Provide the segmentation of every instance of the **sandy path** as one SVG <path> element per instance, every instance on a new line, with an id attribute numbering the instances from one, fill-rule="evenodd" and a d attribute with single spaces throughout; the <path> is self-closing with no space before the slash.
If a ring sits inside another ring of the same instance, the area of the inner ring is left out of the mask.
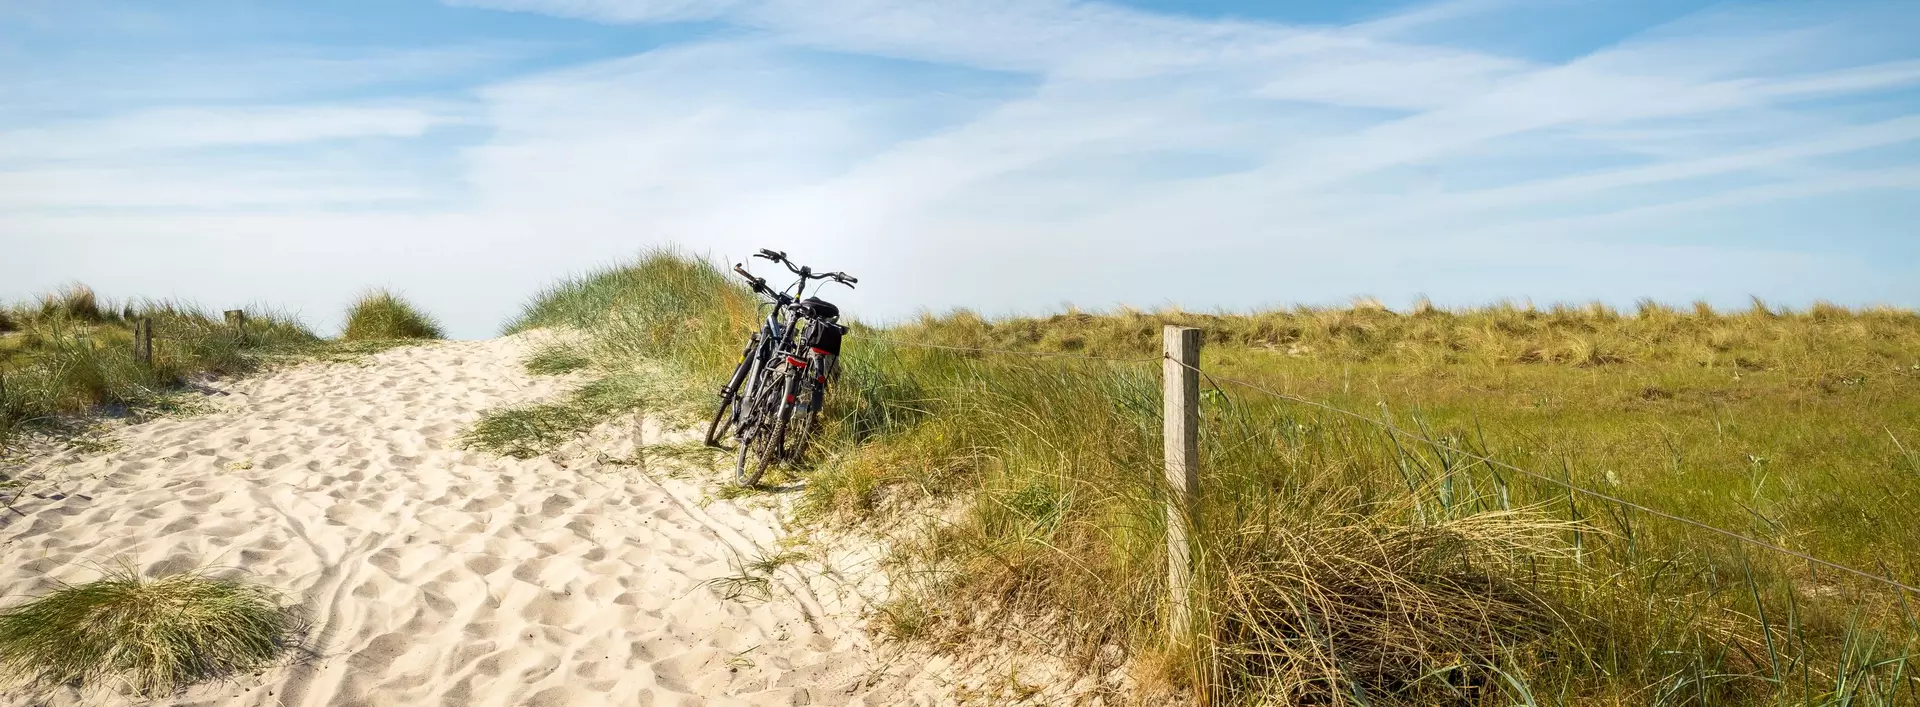
<path id="1" fill-rule="evenodd" d="M 940 702 L 923 680 L 873 679 L 881 663 L 837 600 L 824 602 L 803 581 L 777 586 L 773 601 L 728 601 L 704 581 L 738 573 L 731 563 L 769 546 L 779 535 L 777 517 L 719 502 L 703 509 L 688 498 L 691 487 L 622 467 L 503 459 L 457 448 L 456 435 L 488 408 L 543 399 L 564 389 L 564 381 L 531 377 L 520 367 L 528 342 L 511 338 L 390 350 L 360 364 L 311 364 L 230 384 L 219 413 L 153 421 L 123 430 L 120 449 L 47 472 L 59 481 L 0 520 L 0 593 L 9 601 L 49 589 L 48 577 L 82 581 L 97 576 L 88 565 L 126 559 L 147 570 L 206 565 L 239 567 L 304 603 L 315 625 L 309 640 L 319 657 L 232 683 L 200 687 L 180 697 L 183 704 L 315 705 L 888 704 Z M 16 696 L 0 698 L 0 705 L 30 704 Z M 77 695 L 59 695 L 54 703 L 78 703 Z"/>

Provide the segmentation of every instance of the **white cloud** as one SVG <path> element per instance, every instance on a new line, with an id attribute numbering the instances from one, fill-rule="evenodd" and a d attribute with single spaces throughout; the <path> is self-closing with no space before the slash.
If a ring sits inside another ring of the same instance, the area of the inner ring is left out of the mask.
<path id="1" fill-rule="evenodd" d="M 297 170 L 258 169 L 213 171 L 183 166 L 147 165 L 136 167 L 53 168 L 0 171 L 0 213 L 10 210 L 103 209 L 217 209 L 271 206 L 360 206 L 424 199 L 433 195 L 429 189 L 355 172 L 317 169 Z"/>
<path id="2" fill-rule="evenodd" d="M 319 105 L 291 106 L 180 107 L 148 109 L 101 119 L 64 122 L 0 131 L 0 161 L 70 160 L 116 156 L 133 152 L 186 150 L 228 146 L 288 145 L 346 138 L 373 137 L 414 138 L 433 128 L 457 120 L 451 110 L 410 106 Z"/>

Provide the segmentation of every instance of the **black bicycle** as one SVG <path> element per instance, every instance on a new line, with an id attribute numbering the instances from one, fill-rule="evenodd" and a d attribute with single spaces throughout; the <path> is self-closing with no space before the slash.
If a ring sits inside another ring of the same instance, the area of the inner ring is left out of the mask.
<path id="1" fill-rule="evenodd" d="M 852 287 L 859 280 L 842 272 L 816 273 L 809 267 L 796 265 L 782 252 L 763 249 L 755 256 L 785 265 L 799 279 L 785 290 L 776 291 L 737 263 L 734 268 L 755 293 L 766 298 L 770 309 L 760 329 L 750 338 L 731 377 L 720 391 L 720 400 L 705 437 L 706 445 L 715 446 L 731 430 L 738 441 L 736 480 L 742 486 L 753 486 L 776 459 L 797 463 L 804 457 L 824 406 L 829 382 L 837 376 L 837 358 L 845 328 L 838 323 L 839 309 L 827 301 L 804 295 L 810 280 L 830 280 Z"/>

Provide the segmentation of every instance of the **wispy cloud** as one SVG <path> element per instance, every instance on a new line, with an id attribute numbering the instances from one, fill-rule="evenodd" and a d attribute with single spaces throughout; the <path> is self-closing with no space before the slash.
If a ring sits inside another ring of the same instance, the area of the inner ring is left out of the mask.
<path id="1" fill-rule="evenodd" d="M 351 105 L 283 106 L 188 107 L 146 109 L 107 118 L 52 123 L 0 131 L 0 165 L 10 161 L 69 160 L 119 156 L 140 152 L 166 152 L 226 146 L 288 145 L 351 138 L 374 137 L 401 138 L 418 137 L 430 129 L 460 120 L 452 109 L 415 106 Z"/>

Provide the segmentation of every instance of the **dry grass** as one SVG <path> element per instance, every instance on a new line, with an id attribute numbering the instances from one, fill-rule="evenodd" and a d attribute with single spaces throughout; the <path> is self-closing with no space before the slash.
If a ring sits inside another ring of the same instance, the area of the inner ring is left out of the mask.
<path id="1" fill-rule="evenodd" d="M 1540 514 L 1491 511 L 1432 525 L 1382 524 L 1375 518 L 1326 516 L 1295 520 L 1288 526 L 1248 526 L 1232 536 L 1208 558 L 1218 566 L 1205 606 L 1215 607 L 1219 618 L 1211 633 L 1216 662 L 1206 683 L 1233 694 L 1253 695 L 1277 704 L 1369 702 L 1369 696 L 1418 695 L 1461 698 L 1498 694 L 1494 668 L 1513 663 L 1512 650 L 1539 644 L 1550 633 L 1583 629 L 1539 589 L 1549 579 L 1528 571 L 1529 559 L 1565 557 L 1571 552 L 1563 538 L 1572 525 Z M 1435 656 L 1453 656 L 1454 665 L 1435 665 Z"/>

